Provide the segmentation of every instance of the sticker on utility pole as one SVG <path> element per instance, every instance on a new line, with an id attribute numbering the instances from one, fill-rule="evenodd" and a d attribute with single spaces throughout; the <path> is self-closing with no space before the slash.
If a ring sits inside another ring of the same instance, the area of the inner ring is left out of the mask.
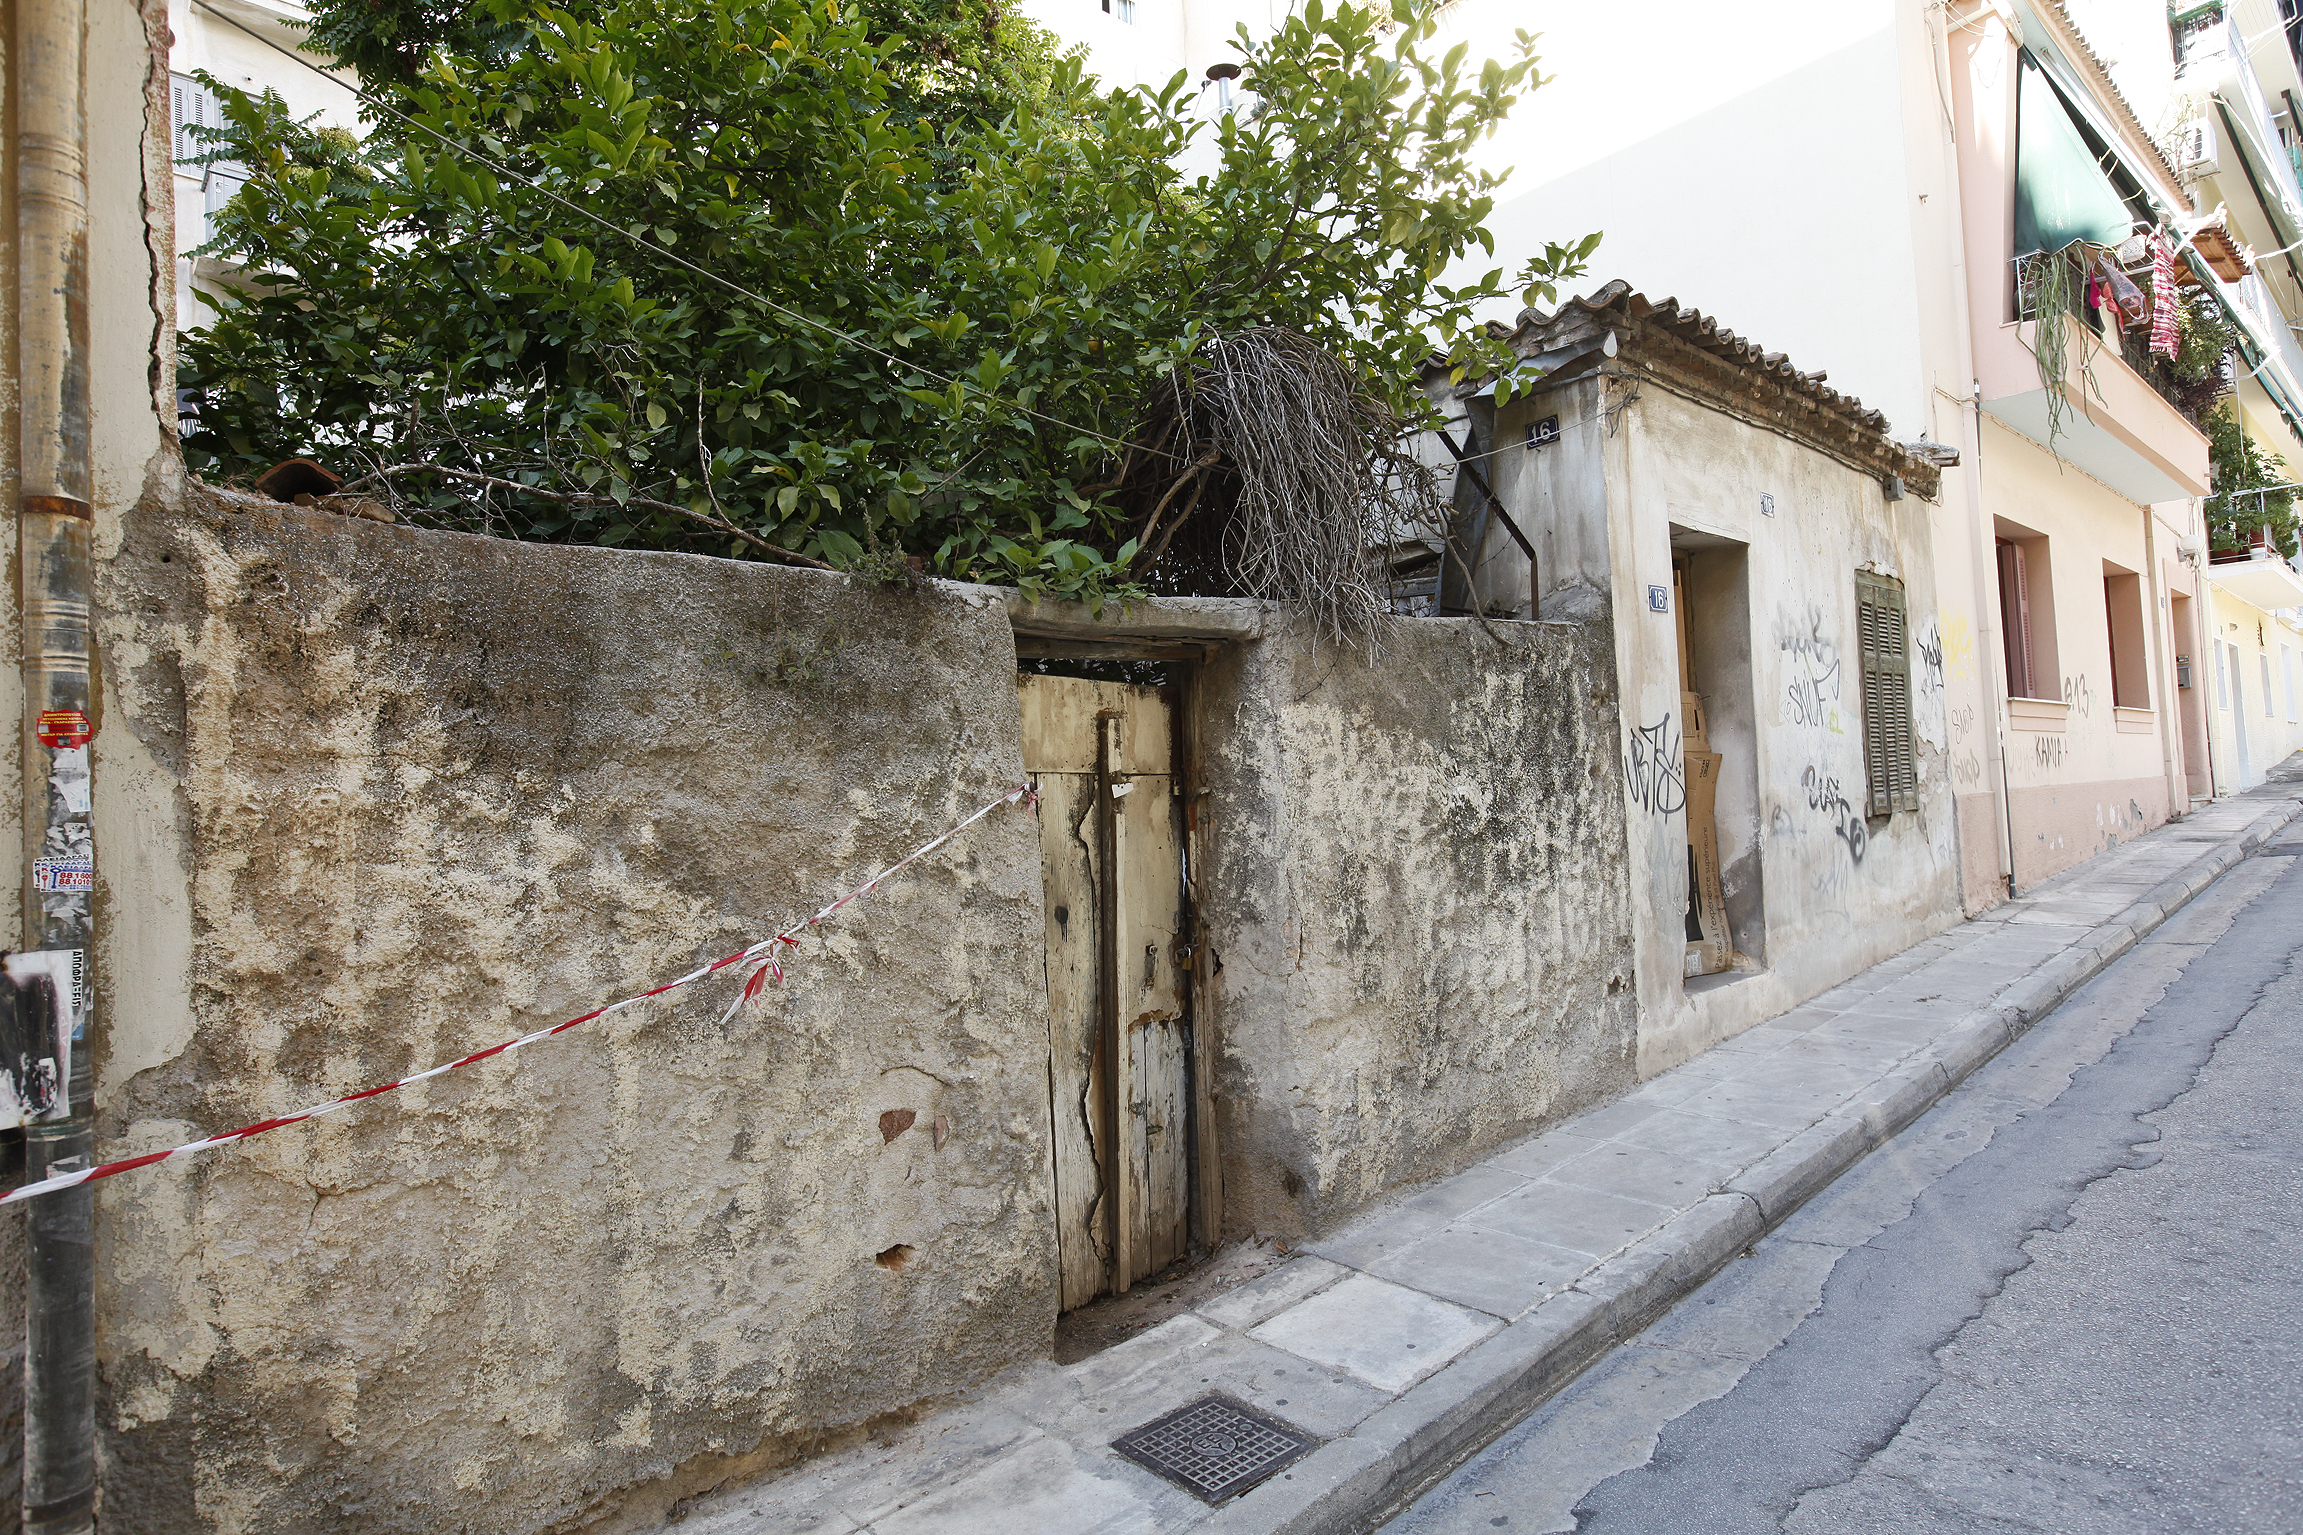
<path id="1" fill-rule="evenodd" d="M 54 749 L 83 747 L 92 739 L 92 729 L 86 712 L 78 709 L 43 710 L 36 719 L 36 736 L 42 745 Z"/>
<path id="2" fill-rule="evenodd" d="M 0 1127 L 16 1127 L 37 1121 L 67 1118 L 70 1111 L 68 1087 L 73 1042 L 83 1037 L 86 992 L 85 951 L 74 949 L 10 954 L 0 957 Z"/>
<path id="3" fill-rule="evenodd" d="M 36 892 L 92 891 L 95 883 L 93 857 L 84 856 L 44 857 L 34 859 L 33 882 Z"/>
<path id="4" fill-rule="evenodd" d="M 88 746 L 79 746 L 55 750 L 49 781 L 53 791 L 61 799 L 66 817 L 88 815 L 91 810 L 91 774 Z"/>

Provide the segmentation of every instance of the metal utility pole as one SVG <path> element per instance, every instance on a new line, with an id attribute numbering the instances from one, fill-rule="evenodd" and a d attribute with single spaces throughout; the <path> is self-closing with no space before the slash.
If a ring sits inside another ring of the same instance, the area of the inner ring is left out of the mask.
<path id="1" fill-rule="evenodd" d="M 88 334 L 88 195 L 84 98 L 86 0 L 16 0 L 11 99 L 14 108 L 18 277 L 16 374 L 19 391 L 19 629 L 23 686 L 24 950 L 65 952 L 78 998 L 88 997 L 93 947 L 94 853 L 90 799 L 92 558 L 91 417 Z M 27 1219 L 27 1331 L 23 1524 L 26 1535 L 80 1535 L 93 1530 L 95 1497 L 92 1190 L 86 1185 L 30 1202 Z M 82 1007 L 74 1008 L 62 1116 L 26 1125 L 27 1181 L 90 1165 L 94 1145 L 92 1073 Z"/>

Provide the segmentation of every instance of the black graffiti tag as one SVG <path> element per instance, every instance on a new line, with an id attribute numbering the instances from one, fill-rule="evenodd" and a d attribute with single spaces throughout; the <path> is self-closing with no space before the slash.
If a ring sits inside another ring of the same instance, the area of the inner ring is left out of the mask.
<path id="1" fill-rule="evenodd" d="M 1639 727 L 1628 733 L 1626 767 L 1628 790 L 1634 802 L 1651 813 L 1668 816 L 1683 811 L 1686 803 L 1685 765 L 1678 733 L 1668 713 L 1652 725 Z"/>
<path id="2" fill-rule="evenodd" d="M 1826 775 L 1818 768 L 1810 765 L 1802 775 L 1810 810 L 1825 812 L 1835 833 L 1846 847 L 1854 864 L 1860 867 L 1868 849 L 1868 827 L 1866 822 L 1845 797 L 1838 779 Z"/>
<path id="3" fill-rule="evenodd" d="M 1793 722 L 1803 726 L 1830 728 L 1833 721 L 1834 705 L 1841 696 L 1840 657 L 1836 646 L 1825 634 L 1822 610 L 1811 603 L 1804 621 L 1785 613 L 1778 616 L 1775 640 L 1780 650 L 1801 662 L 1799 672 L 1786 685 L 1786 704 Z"/>

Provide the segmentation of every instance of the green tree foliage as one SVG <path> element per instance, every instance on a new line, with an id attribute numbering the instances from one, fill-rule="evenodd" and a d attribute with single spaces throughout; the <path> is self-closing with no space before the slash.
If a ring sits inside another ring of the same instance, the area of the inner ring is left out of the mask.
<path id="1" fill-rule="evenodd" d="M 1505 361 L 1471 316 L 1506 291 L 1501 270 L 1458 290 L 1434 279 L 1473 246 L 1488 250 L 1492 181 L 1469 156 L 1533 78 L 1525 33 L 1512 63 L 1425 58 L 1434 23 L 1426 0 L 1397 0 L 1388 14 L 1311 0 L 1267 42 L 1242 49 L 1244 108 L 1209 127 L 1193 113 L 1182 76 L 1160 92 L 1099 92 L 1070 61 L 1021 46 L 968 0 L 931 0 L 899 17 L 822 0 L 615 0 L 579 13 L 508 0 L 465 11 L 397 0 L 402 21 L 347 42 L 342 3 L 320 27 L 406 115 L 360 159 L 266 100 L 221 91 L 230 125 L 215 146 L 251 172 L 206 250 L 242 274 L 207 295 L 221 318 L 182 342 L 181 380 L 200 400 L 185 451 L 196 469 L 229 477 L 302 453 L 429 503 L 441 517 L 548 539 L 781 554 L 845 568 L 891 568 L 906 555 L 937 571 L 1093 598 L 1143 579 L 1129 531 L 1188 466 L 1149 434 L 1153 402 L 1188 385 L 1204 342 L 1273 326 L 1308 338 L 1341 362 L 1381 424 L 1424 414 L 1416 377 L 1435 340 L 1466 371 Z M 1580 268 L 1595 240 L 1546 250 L 1520 277 L 1528 303 Z M 1197 132 L 1213 133 L 1214 171 L 1186 181 L 1176 159 Z"/>
<path id="2" fill-rule="evenodd" d="M 2246 434 L 2235 402 L 2226 403 L 2209 416 L 2206 423 L 2210 446 L 2211 494 L 2202 504 L 2213 548 L 2242 549 L 2252 546 L 2258 530 L 2269 528 L 2271 544 L 2283 555 L 2294 556 L 2299 552 L 2295 492 L 2285 487 L 2292 477 L 2284 459 L 2262 447 Z"/>

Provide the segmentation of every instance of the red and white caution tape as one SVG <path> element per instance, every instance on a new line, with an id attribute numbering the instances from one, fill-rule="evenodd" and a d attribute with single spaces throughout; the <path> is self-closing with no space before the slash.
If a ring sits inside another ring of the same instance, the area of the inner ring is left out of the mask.
<path id="1" fill-rule="evenodd" d="M 24 1185 L 0 1197 L 0 1205 L 22 1201 L 158 1163 L 230 1145 L 276 1129 L 308 1121 L 349 1106 L 529 1045 L 691 984 L 731 967 L 750 962 L 754 967 L 722 1022 L 759 994 L 769 977 L 779 984 L 785 979 L 779 949 L 798 945 L 799 935 L 874 891 L 883 881 L 935 850 L 1003 805 L 1022 802 L 1036 809 L 1038 791 L 1028 784 L 1007 792 L 836 899 L 815 914 L 763 940 L 642 993 L 612 1003 L 579 1016 L 400 1079 L 175 1148 L 61 1174 Z"/>

